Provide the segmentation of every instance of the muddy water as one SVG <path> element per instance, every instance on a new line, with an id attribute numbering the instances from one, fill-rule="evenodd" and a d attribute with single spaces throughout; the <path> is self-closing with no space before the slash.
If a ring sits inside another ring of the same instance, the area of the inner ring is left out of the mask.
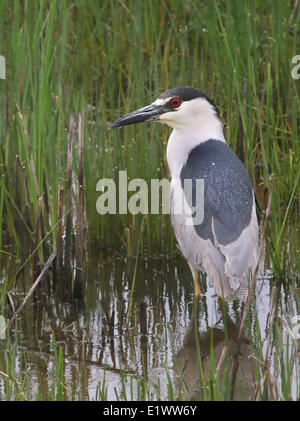
<path id="1" fill-rule="evenodd" d="M 187 264 L 179 254 L 172 258 L 164 256 L 148 259 L 140 257 L 137 264 L 137 275 L 132 293 L 132 287 L 135 259 L 126 257 L 121 253 L 100 255 L 95 251 L 89 253 L 88 280 L 84 302 L 70 299 L 63 293 L 54 293 L 52 283 L 44 282 L 31 300 L 27 303 L 8 338 L 0 340 L 0 369 L 3 373 L 0 377 L 0 395 L 3 400 L 7 398 L 8 388 L 4 374 L 13 376 L 20 386 L 26 377 L 23 396 L 27 399 L 54 399 L 58 374 L 53 336 L 57 347 L 62 347 L 64 354 L 63 378 L 65 399 L 100 399 L 98 385 L 105 383 L 105 397 L 110 400 L 123 399 L 144 399 L 145 385 L 147 386 L 146 399 L 171 399 L 168 375 L 173 385 L 174 399 L 181 383 L 182 399 L 198 399 L 200 395 L 199 370 L 199 351 L 201 356 L 202 368 L 205 376 L 209 377 L 211 344 L 213 338 L 215 363 L 214 368 L 222 378 L 225 369 L 224 348 L 232 356 L 235 351 L 235 343 L 244 305 L 240 302 L 229 303 L 227 315 L 223 313 L 213 289 L 208 285 L 204 275 L 201 280 L 201 286 L 204 293 L 198 306 L 193 304 L 193 283 Z M 256 340 L 259 329 L 264 350 L 270 307 L 270 292 L 273 285 L 277 286 L 278 297 L 277 316 L 281 316 L 291 328 L 291 317 L 299 313 L 299 275 L 296 264 L 298 253 L 290 254 L 289 271 L 283 278 L 276 277 L 267 256 L 261 268 L 256 288 L 256 305 L 251 308 L 249 326 L 241 348 L 241 368 L 237 381 L 236 398 L 249 399 L 255 394 L 255 362 L 260 356 Z M 30 283 L 25 277 L 24 284 L 20 283 L 16 293 L 17 300 L 21 300 L 29 289 Z M 292 343 L 292 338 L 281 323 L 283 343 Z M 296 396 L 298 379 L 296 369 L 293 378 L 293 389 Z M 12 399 L 18 395 L 13 390 L 8 398 Z M 286 250 L 298 249 L 295 245 L 288 247 L 288 238 Z M 224 397 L 229 398 L 228 391 L 224 390 Z M 133 303 L 128 314 L 130 298 Z"/>

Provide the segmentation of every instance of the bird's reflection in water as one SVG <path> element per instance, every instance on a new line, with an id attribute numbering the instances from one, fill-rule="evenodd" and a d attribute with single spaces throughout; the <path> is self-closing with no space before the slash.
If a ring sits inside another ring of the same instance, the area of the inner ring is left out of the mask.
<path id="1" fill-rule="evenodd" d="M 227 400 L 231 400 L 231 367 L 237 351 L 237 341 L 239 330 L 239 326 L 235 323 L 229 315 L 227 304 L 219 302 L 218 309 L 218 321 L 212 327 L 208 327 L 204 330 L 199 328 L 199 319 L 204 312 L 208 315 L 205 298 L 204 296 L 200 303 L 195 303 L 193 311 L 194 315 L 184 339 L 184 344 L 175 357 L 174 365 L 178 378 L 178 392 L 183 400 L 201 400 L 205 397 L 211 399 L 211 394 L 216 393 L 213 399 Z M 255 393 L 255 360 L 251 357 L 252 351 L 249 339 L 243 335 L 239 352 L 240 362 L 233 393 L 234 400 L 251 400 Z M 215 383 L 215 392 L 212 392 L 211 383 L 212 378 Z M 199 360 L 199 354 L 201 357 L 201 363 Z"/>

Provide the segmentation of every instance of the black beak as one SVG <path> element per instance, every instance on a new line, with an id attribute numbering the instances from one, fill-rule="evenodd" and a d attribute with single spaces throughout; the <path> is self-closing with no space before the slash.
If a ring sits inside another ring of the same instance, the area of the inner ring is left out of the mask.
<path id="1" fill-rule="evenodd" d="M 165 112 L 164 106 L 159 106 L 152 104 L 132 112 L 124 116 L 112 123 L 109 127 L 110 129 L 116 127 L 139 123 L 141 122 L 154 121 L 159 119 L 159 116 Z"/>

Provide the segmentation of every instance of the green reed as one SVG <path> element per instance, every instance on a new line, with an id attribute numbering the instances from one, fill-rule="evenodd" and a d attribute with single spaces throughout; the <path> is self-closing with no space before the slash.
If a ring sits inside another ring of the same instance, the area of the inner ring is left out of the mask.
<path id="1" fill-rule="evenodd" d="M 299 181 L 300 153 L 299 133 L 300 81 L 291 78 L 292 57 L 300 53 L 300 9 L 296 2 L 238 0 L 201 2 L 194 0 L 179 1 L 107 0 L 44 0 L 37 2 L 14 0 L 1 0 L 0 5 L 0 54 L 6 57 L 6 79 L 0 81 L 0 260 L 10 271 L 10 276 L 4 276 L 0 289 L 2 313 L 7 291 L 26 264 L 32 261 L 37 253 L 42 264 L 47 259 L 42 246 L 56 250 L 60 183 L 66 186 L 67 152 L 70 114 L 85 113 L 84 136 L 84 182 L 89 239 L 105 248 L 119 247 L 121 243 L 129 254 L 137 252 L 149 255 L 164 253 L 174 254 L 175 243 L 168 215 L 99 215 L 96 210 L 96 183 L 101 178 L 118 178 L 118 171 L 127 170 L 129 180 L 142 177 L 149 183 L 152 178 L 169 177 L 165 155 L 166 143 L 171 129 L 153 124 L 137 125 L 114 131 L 108 130 L 108 124 L 121 115 L 149 103 L 164 90 L 175 86 L 188 85 L 197 87 L 208 94 L 218 105 L 224 122 L 227 141 L 243 161 L 251 177 L 261 208 L 265 208 L 264 191 L 270 188 L 270 175 L 273 174 L 272 216 L 268 232 L 267 247 L 278 276 L 287 268 L 299 270 L 298 233 L 288 227 L 288 219 L 299 213 L 300 185 Z M 293 365 L 283 365 L 290 360 L 278 347 L 277 357 L 284 375 L 282 396 L 290 397 L 289 382 Z M 53 398 L 63 399 L 63 356 L 60 348 L 55 352 L 59 383 L 53 390 Z M 22 381 L 17 382 L 18 390 L 13 392 L 13 363 L 8 360 L 8 397 L 22 398 Z M 77 202 L 79 157 L 76 141 L 73 150 L 73 200 Z M 220 396 L 219 384 L 213 377 L 213 367 L 211 358 L 211 380 L 204 394 L 207 399 Z M 139 392 L 144 398 L 147 394 L 142 378 Z M 106 397 L 105 378 L 98 393 Z M 175 395 L 169 381 L 169 395 Z M 144 218 L 143 232 L 139 229 Z"/>
<path id="2" fill-rule="evenodd" d="M 122 114 L 148 103 L 164 89 L 180 85 L 196 86 L 209 94 L 218 105 L 226 125 L 227 141 L 244 161 L 255 186 L 262 184 L 269 188 L 269 175 L 273 172 L 275 179 L 273 230 L 276 243 L 280 243 L 280 232 L 286 206 L 298 204 L 299 184 L 297 173 L 299 166 L 299 82 L 291 77 L 291 58 L 299 52 L 299 8 L 294 9 L 293 2 L 244 2 L 243 7 L 236 1 L 199 4 L 193 0 L 182 3 L 177 1 L 149 2 L 133 0 L 122 3 L 116 1 L 43 1 L 34 5 L 16 0 L 0 2 L 0 52 L 7 58 L 7 79 L 0 81 L 0 122 L 2 185 L 0 200 L 0 222 L 7 227 L 16 245 L 20 246 L 17 223 L 20 209 L 25 218 L 18 225 L 35 227 L 37 214 L 37 195 L 43 196 L 42 212 L 47 230 L 56 223 L 57 217 L 59 183 L 65 181 L 67 136 L 70 113 L 86 111 L 85 138 L 85 166 L 84 170 L 88 220 L 90 237 L 107 245 L 118 245 L 120 236 L 126 241 L 125 228 L 131 229 L 135 249 L 138 239 L 139 218 L 134 222 L 131 215 L 115 215 L 99 216 L 96 211 L 96 182 L 103 177 L 117 178 L 118 170 L 127 170 L 129 179 L 140 177 L 147 179 L 168 177 L 168 172 L 165 158 L 165 148 L 169 129 L 153 124 L 130 127 L 113 131 L 107 130 L 108 123 Z M 148 215 L 146 219 L 147 234 L 144 239 L 151 254 L 163 248 L 172 253 L 173 243 L 168 216 Z M 36 188 L 24 131 L 16 107 L 20 108 L 27 127 L 37 184 Z M 73 166 L 76 174 L 78 156 L 75 150 Z M 54 245 L 56 236 L 55 229 L 51 238 Z M 279 202 L 283 215 L 278 211 Z"/>

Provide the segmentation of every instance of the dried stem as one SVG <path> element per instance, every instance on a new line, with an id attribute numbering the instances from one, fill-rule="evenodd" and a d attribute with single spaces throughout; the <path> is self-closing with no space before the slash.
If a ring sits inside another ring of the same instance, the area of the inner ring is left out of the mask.
<path id="1" fill-rule="evenodd" d="M 36 288 L 47 272 L 52 263 L 56 256 L 56 254 L 52 253 L 45 264 L 42 271 L 41 272 L 36 280 L 32 285 L 29 291 L 25 297 L 23 301 L 16 311 L 14 313 L 9 321 L 8 325 L 10 325 L 11 326 L 14 322 L 17 316 L 21 311 L 30 297 L 32 295 Z"/>

